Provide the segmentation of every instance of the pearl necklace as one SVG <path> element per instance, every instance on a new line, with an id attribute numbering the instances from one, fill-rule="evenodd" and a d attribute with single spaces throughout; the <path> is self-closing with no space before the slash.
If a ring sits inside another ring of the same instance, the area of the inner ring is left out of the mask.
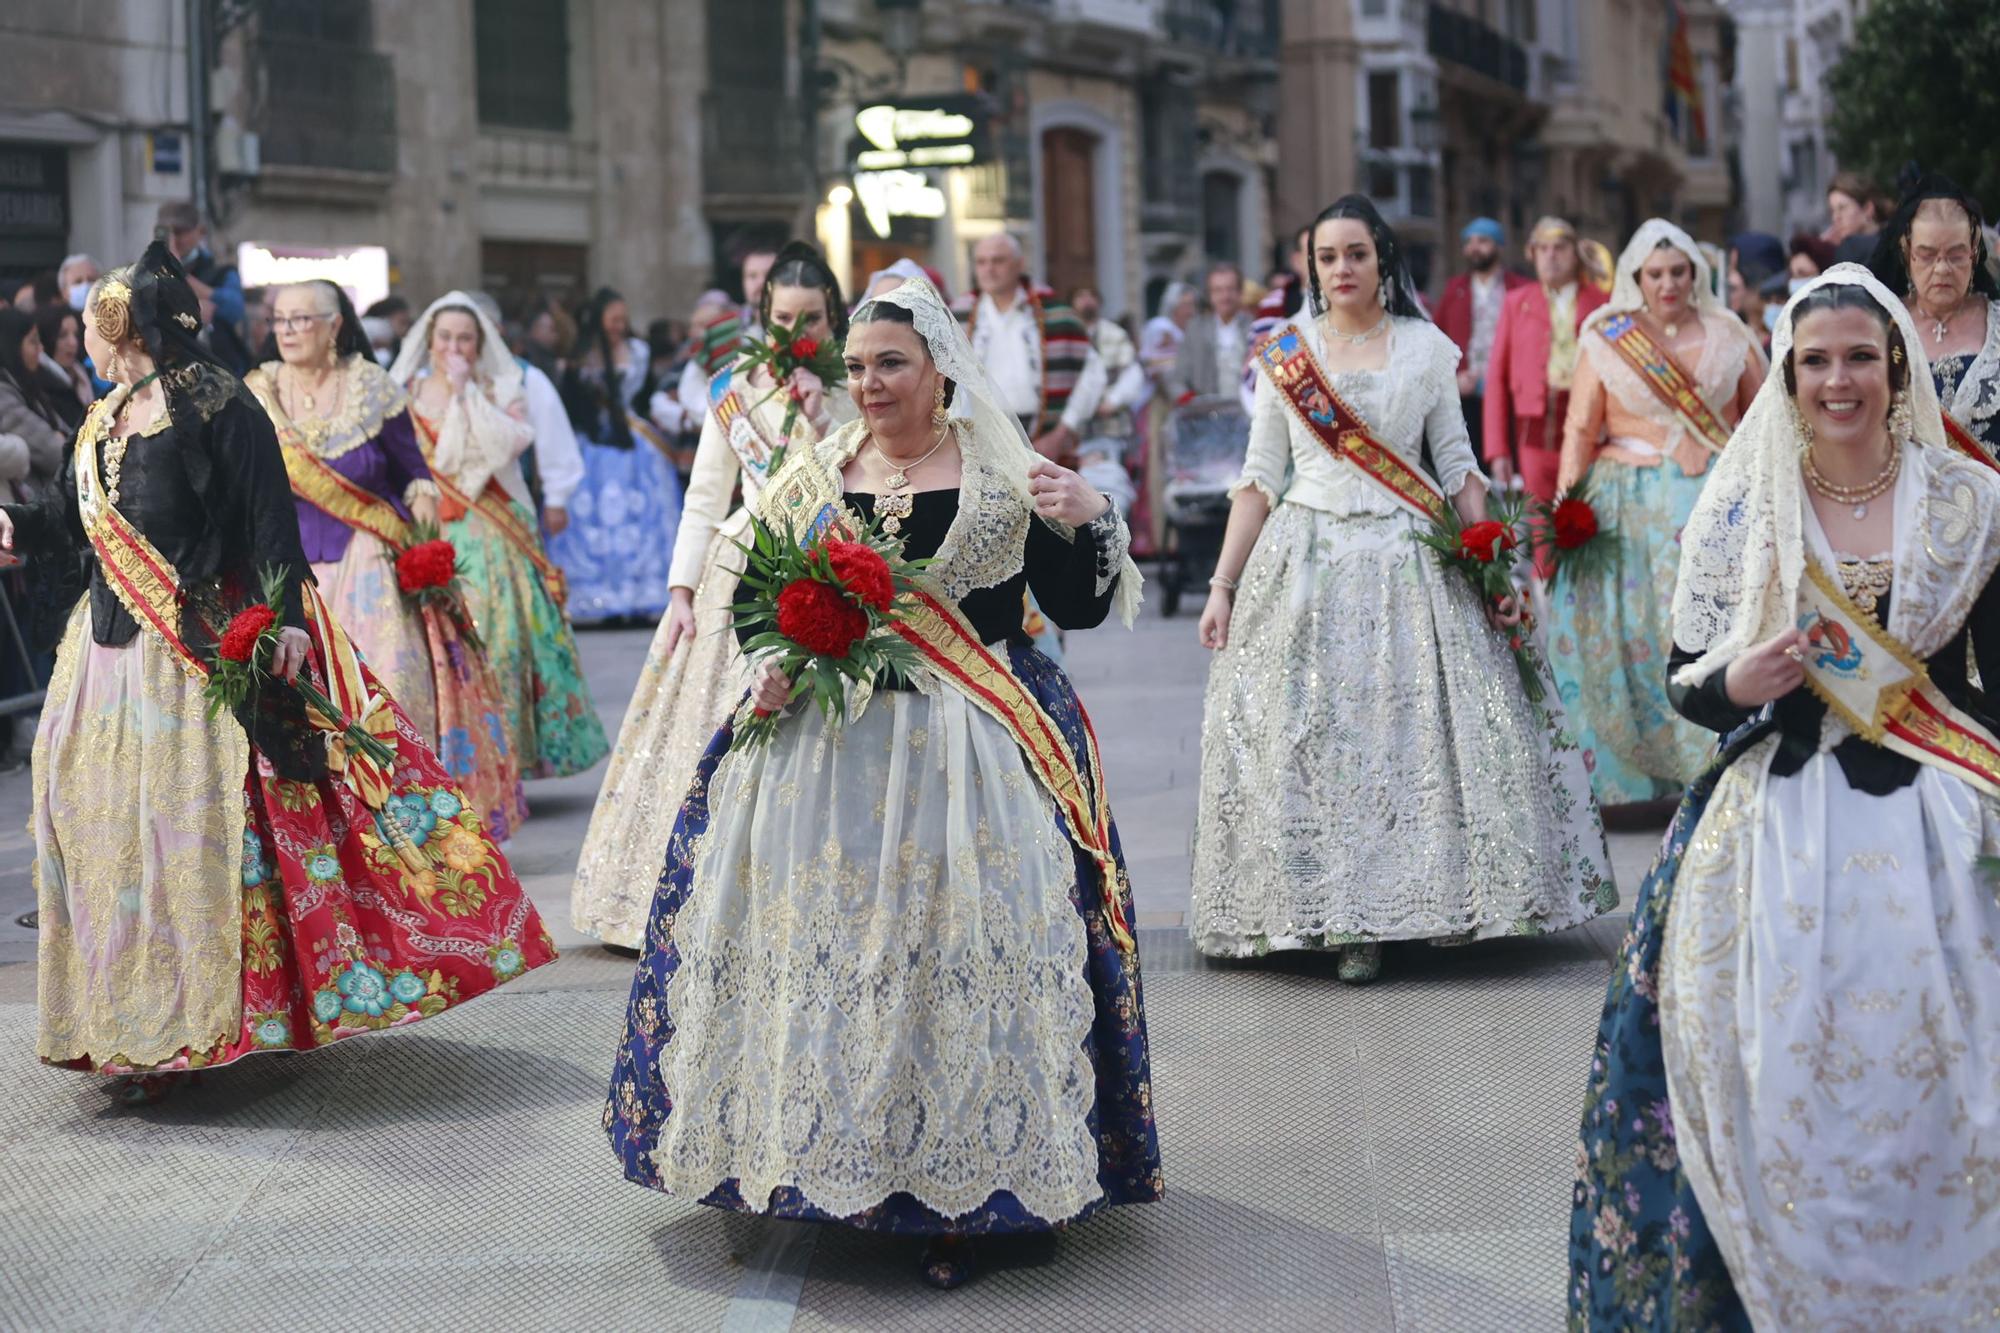
<path id="1" fill-rule="evenodd" d="M 1337 329 L 1332 323 L 1330 314 L 1320 316 L 1322 329 L 1328 338 L 1343 340 L 1356 347 L 1362 346 L 1388 328 L 1390 321 L 1390 315 L 1385 311 L 1380 321 L 1372 327 L 1360 333 L 1350 334 Z"/>
<path id="2" fill-rule="evenodd" d="M 1852 517 L 1858 521 L 1866 518 L 1870 502 L 1889 491 L 1895 485 L 1900 471 L 1901 449 L 1892 443 L 1888 459 L 1874 478 L 1860 485 L 1851 487 L 1841 486 L 1828 480 L 1818 468 L 1813 450 L 1809 447 L 1803 452 L 1802 465 L 1805 478 L 1810 488 L 1825 498 L 1844 505 L 1852 505 Z"/>

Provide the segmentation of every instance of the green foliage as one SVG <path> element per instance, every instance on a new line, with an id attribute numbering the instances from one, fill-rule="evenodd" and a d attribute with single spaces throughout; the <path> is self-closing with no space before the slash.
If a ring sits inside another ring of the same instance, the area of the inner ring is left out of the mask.
<path id="1" fill-rule="evenodd" d="M 1826 87 L 1831 106 L 1829 127 L 1836 156 L 1843 167 L 1860 170 L 1892 190 L 1898 172 L 1909 162 L 1946 174 L 1980 201 L 1990 220 L 2000 205 L 2000 154 L 1993 151 L 1992 128 L 2000 123 L 2000 4 L 1992 0 L 1873 0 L 1856 24 L 1853 41 L 1828 77 Z"/>

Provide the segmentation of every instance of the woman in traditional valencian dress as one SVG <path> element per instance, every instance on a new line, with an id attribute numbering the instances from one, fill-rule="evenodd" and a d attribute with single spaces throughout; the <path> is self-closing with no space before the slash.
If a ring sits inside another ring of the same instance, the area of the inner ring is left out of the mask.
<path id="1" fill-rule="evenodd" d="M 633 692 L 586 836 L 572 888 L 573 925 L 617 948 L 638 949 L 652 906 L 660 859 L 701 753 L 749 686 L 750 672 L 730 627 L 730 611 L 743 561 L 735 543 L 748 542 L 751 510 L 767 478 L 788 452 L 816 443 L 837 422 L 854 417 L 843 386 L 822 386 L 809 370 L 794 371 L 790 387 L 799 393 L 789 437 L 782 436 L 790 397 L 762 367 L 726 367 L 710 381 L 710 399 L 674 549 L 671 602 Z M 789 327 L 815 339 L 844 338 L 847 314 L 836 279 L 813 247 L 795 243 L 780 255 L 762 292 L 759 327 Z M 744 504 L 730 508 L 739 485 Z"/>
<path id="2" fill-rule="evenodd" d="M 562 395 L 584 457 L 584 480 L 569 502 L 569 524 L 549 542 L 549 554 L 564 571 L 570 588 L 568 610 L 576 624 L 594 624 L 630 618 L 652 624 L 668 608 L 668 567 L 682 504 L 678 477 L 639 399 L 652 359 L 646 341 L 630 335 L 628 306 L 618 292 L 599 289 L 583 313 L 578 342 L 561 380 Z"/>
<path id="3" fill-rule="evenodd" d="M 1617 554 L 1600 568 L 1559 575 L 1550 596 L 1549 658 L 1565 711 L 1585 753 L 1595 796 L 1607 806 L 1673 799 L 1708 764 L 1714 738 L 1673 713 L 1658 666 L 1664 660 L 1681 529 L 1700 492 L 1704 475 L 1764 380 L 1765 357 L 1743 324 L 1715 298 L 1707 262 L 1692 238 L 1669 222 L 1654 218 L 1639 228 L 1618 261 L 1612 298 L 1584 321 L 1559 464 L 1558 491 L 1570 492 L 1588 477 L 1587 493 L 1600 525 L 1616 536 Z"/>
<path id="4" fill-rule="evenodd" d="M 759 513 L 788 533 L 797 514 L 884 525 L 911 558 L 936 557 L 897 613 L 936 658 L 852 701 L 844 727 L 805 707 L 785 714 L 768 746 L 732 750 L 733 725 L 722 728 L 701 760 L 671 836 L 604 1119 L 628 1179 L 722 1208 L 931 1237 L 924 1277 L 954 1287 L 971 1275 L 971 1236 L 1057 1228 L 1109 1205 L 1155 1200 L 1161 1192 L 1130 894 L 1087 719 L 1069 682 L 1023 635 L 1019 605 L 1028 586 L 1055 623 L 1079 630 L 1137 610 L 1139 588 L 1123 522 L 1077 475 L 1034 456 L 1017 421 L 995 400 L 957 322 L 928 283 L 909 282 L 857 310 L 845 345 L 849 388 L 863 419 L 792 455 L 759 497 Z M 780 707 L 789 684 L 766 664 L 750 699 Z M 970 399 L 970 419 L 953 419 L 948 403 Z"/>
<path id="5" fill-rule="evenodd" d="M 58 488 L 41 500 L 0 510 L 0 546 L 24 551 L 49 572 L 89 564 L 88 589 L 69 619 L 34 750 L 35 875 L 40 907 L 38 1054 L 46 1061 L 122 1076 L 127 1100 L 152 1100 L 171 1087 L 169 1072 L 220 1066 L 257 1051 L 306 1049 L 427 1018 L 554 958 L 548 937 L 509 866 L 416 727 L 360 663 L 314 588 L 272 423 L 252 396 L 200 348 L 198 303 L 173 255 L 157 241 L 136 266 L 106 275 L 92 291 L 84 322 L 92 360 L 118 387 L 87 415 Z M 351 720 L 394 742 L 394 767 L 386 774 L 310 723 L 297 693 L 272 682 L 246 707 L 211 717 L 202 693 L 230 614 L 259 597 L 267 572 L 282 585 L 275 676 L 308 672 L 330 697 L 355 701 Z"/>
<path id="6" fill-rule="evenodd" d="M 1551 690 L 1544 705 L 1528 701 L 1506 641 L 1519 612 L 1511 599 L 1490 613 L 1472 587 L 1413 538 L 1448 501 L 1467 522 L 1485 519 L 1486 495 L 1456 393 L 1457 348 L 1420 314 L 1397 240 L 1365 197 L 1349 195 L 1325 210 L 1313 227 L 1312 305 L 1262 345 L 1250 443 L 1199 633 L 1215 653 L 1205 702 L 1191 934 L 1203 953 L 1234 957 L 1290 949 L 1342 949 L 1341 979 L 1363 983 L 1378 975 L 1383 940 L 1469 940 L 1566 929 L 1615 904 L 1603 836 L 1581 757 Z M 1376 472 L 1340 447 L 1350 430 L 1364 430 L 1380 447 Z"/>
<path id="7" fill-rule="evenodd" d="M 2000 1140 L 2000 972 L 1994 954 L 2000 911 L 1983 857 L 2000 850 L 2000 744 L 1983 697 L 1968 683 L 1968 652 L 2000 662 L 2000 476 L 1949 446 L 1917 328 L 1892 293 L 1857 265 L 1838 264 L 1793 295 L 1775 329 L 1772 374 L 1715 468 L 1687 527 L 1673 616 L 1672 693 L 1683 714 L 1729 737 L 1722 759 L 1690 789 L 1640 897 L 1608 996 L 1586 1103 L 1572 1226 L 1571 1326 L 1601 1328 L 1914 1329 L 1988 1327 L 2000 1298 L 2000 1238 L 1993 1145 Z"/>
<path id="8" fill-rule="evenodd" d="M 519 458 L 533 440 L 525 413 L 522 371 L 494 326 L 463 292 L 452 292 L 430 305 L 406 337 L 391 375 L 411 396 L 412 419 L 439 491 L 444 533 L 456 548 L 460 577 L 499 690 L 506 740 L 525 776 L 563 776 L 583 771 L 603 757 L 609 745 L 582 677 L 575 640 L 563 610 L 564 578 L 543 550 Z"/>
<path id="9" fill-rule="evenodd" d="M 434 745 L 446 770 L 472 800 L 495 839 L 507 840 L 526 815 L 520 775 L 502 723 L 497 687 L 484 658 L 440 610 L 419 610 L 401 595 L 393 557 L 413 543 L 412 524 L 436 524 L 438 494 L 411 425 L 406 395 L 373 359 L 364 333 L 343 291 L 327 281 L 287 285 L 273 293 L 273 328 L 281 359 L 253 369 L 244 380 L 273 421 L 297 505 L 301 538 L 324 599 L 366 662 Z"/>
<path id="10" fill-rule="evenodd" d="M 1890 291 L 1902 294 L 1930 362 L 1948 436 L 1956 447 L 2000 459 L 2000 286 L 1990 268 L 1979 204 L 1944 176 L 1926 176 L 1901 205 L 1882 232 L 1869 267 Z"/>

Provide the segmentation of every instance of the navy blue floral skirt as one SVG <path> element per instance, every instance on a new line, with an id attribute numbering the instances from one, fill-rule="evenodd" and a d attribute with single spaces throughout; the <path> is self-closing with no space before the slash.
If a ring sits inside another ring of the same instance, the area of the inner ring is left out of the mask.
<path id="1" fill-rule="evenodd" d="M 1071 900 L 1086 929 L 1086 979 L 1094 1000 L 1095 1020 L 1085 1043 L 1097 1081 L 1088 1123 L 1098 1148 L 1098 1180 L 1103 1196 L 1071 1217 L 1037 1217 L 1007 1190 L 996 1190 L 981 1206 L 961 1216 L 946 1217 L 901 1192 L 859 1215 L 833 1216 L 791 1186 L 774 1190 L 768 1199 L 744 1199 L 733 1180 L 724 1181 L 699 1202 L 741 1212 L 791 1219 L 846 1223 L 857 1228 L 903 1234 L 989 1234 L 1048 1230 L 1079 1220 L 1105 1206 L 1153 1201 L 1163 1194 L 1152 1102 L 1148 1050 L 1136 954 L 1122 954 L 1106 931 L 1096 870 L 1078 851 Z M 692 888 L 696 845 L 710 821 L 709 783 L 733 739 L 727 722 L 706 749 L 674 826 L 630 998 L 625 1032 L 616 1056 L 603 1123 L 628 1180 L 657 1189 L 664 1188 L 650 1155 L 673 1108 L 660 1073 L 660 1059 L 676 1032 L 667 1004 L 668 986 L 680 962 L 673 925 Z M 1057 665 L 1032 647 L 1009 646 L 1012 669 L 1059 727 L 1074 753 L 1084 745 L 1084 714 L 1072 685 Z M 1131 919 L 1131 895 L 1116 827 L 1111 834 L 1123 911 Z"/>
<path id="2" fill-rule="evenodd" d="M 1609 986 L 1595 1048 L 1579 1143 L 1570 1240 L 1569 1326 L 1573 1330 L 1749 1330 L 1751 1326 L 1693 1192 L 1680 1168 L 1663 1059 L 1657 996 L 1659 962 L 1675 881 L 1693 835 L 1723 773 L 1745 750 L 1770 733 L 1770 723 L 1756 723 L 1737 731 L 1714 764 L 1687 789 L 1654 866 L 1643 882 Z"/>

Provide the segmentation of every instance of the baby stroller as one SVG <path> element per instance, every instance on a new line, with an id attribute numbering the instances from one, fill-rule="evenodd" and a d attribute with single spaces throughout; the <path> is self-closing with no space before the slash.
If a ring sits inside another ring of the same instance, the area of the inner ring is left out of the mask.
<path id="1" fill-rule="evenodd" d="M 1173 409 L 1166 420 L 1164 504 L 1164 543 L 1160 571 L 1164 616 L 1176 615 L 1182 590 L 1190 584 L 1204 584 L 1219 553 L 1230 504 L 1226 489 L 1240 475 L 1248 443 L 1249 419 L 1239 399 L 1231 394 L 1195 398 Z"/>

